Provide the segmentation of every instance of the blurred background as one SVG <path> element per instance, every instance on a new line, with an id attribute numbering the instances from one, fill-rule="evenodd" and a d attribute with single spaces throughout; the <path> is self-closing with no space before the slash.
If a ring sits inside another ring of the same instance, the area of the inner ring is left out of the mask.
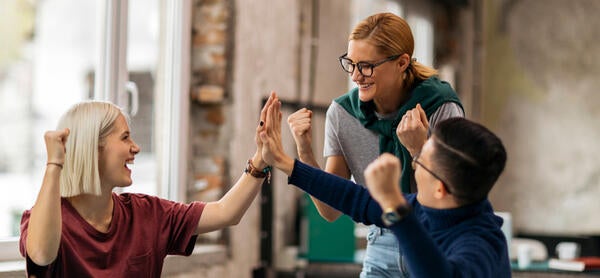
<path id="1" fill-rule="evenodd" d="M 600 96 L 595 92 L 600 86 L 600 1 L 592 0 L 201 0 L 166 1 L 162 0 L 0 0 L 0 276 L 22 275 L 23 263 L 17 248 L 21 213 L 33 205 L 41 182 L 45 162 L 44 131 L 56 128 L 60 115 L 74 103 L 90 98 L 114 101 L 132 114 L 133 138 L 143 147 L 133 166 L 134 185 L 126 189 L 184 202 L 217 200 L 241 174 L 249 157 L 255 152 L 254 130 L 263 101 L 272 89 L 278 93 L 283 103 L 284 117 L 304 106 L 314 110 L 313 140 L 318 158 L 322 152 L 325 111 L 332 100 L 354 86 L 338 64 L 337 57 L 346 52 L 348 33 L 358 21 L 376 12 L 390 11 L 408 20 L 415 38 L 415 58 L 438 69 L 442 78 L 450 82 L 463 102 L 467 117 L 484 124 L 500 136 L 508 150 L 507 168 L 492 191 L 491 200 L 496 210 L 509 216 L 507 236 L 542 241 L 550 258 L 557 242 L 566 240 L 580 243 L 582 255 L 600 256 L 600 209 L 597 199 L 600 194 L 600 127 Z M 358 277 L 365 230 L 345 217 L 331 224 L 320 219 L 304 194 L 287 184 L 287 177 L 276 171 L 271 184 L 266 186 L 238 226 L 201 236 L 193 258 L 167 257 L 164 277 L 204 277 L 319 276 L 319 271 L 329 273 L 322 277 Z M 295 154 L 295 145 L 284 121 L 283 133 L 287 153 Z"/>

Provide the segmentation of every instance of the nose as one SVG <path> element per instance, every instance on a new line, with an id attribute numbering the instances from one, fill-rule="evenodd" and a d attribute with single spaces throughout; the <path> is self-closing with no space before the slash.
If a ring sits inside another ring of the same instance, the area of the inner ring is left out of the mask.
<path id="1" fill-rule="evenodd" d="M 364 77 L 360 72 L 356 66 L 351 74 L 351 78 L 353 82 L 358 82 L 363 80 L 364 78 Z"/>
<path id="2" fill-rule="evenodd" d="M 136 154 L 140 152 L 141 150 L 141 149 L 134 141 L 133 144 L 131 147 L 130 151 L 134 154 Z"/>

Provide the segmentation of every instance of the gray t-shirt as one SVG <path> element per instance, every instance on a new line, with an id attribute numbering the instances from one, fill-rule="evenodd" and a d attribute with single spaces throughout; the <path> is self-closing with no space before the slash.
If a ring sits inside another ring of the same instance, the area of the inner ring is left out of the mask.
<path id="1" fill-rule="evenodd" d="M 364 127 L 360 121 L 347 112 L 344 108 L 333 100 L 326 113 L 324 152 L 324 157 L 342 155 L 346 162 L 353 178 L 356 183 L 363 185 L 365 184 L 364 171 L 368 165 L 379 156 L 379 138 L 378 134 Z M 430 130 L 439 122 L 445 119 L 456 117 L 464 117 L 464 113 L 458 104 L 451 102 L 446 102 L 439 107 L 429 118 Z M 386 115 L 381 118 L 393 117 L 396 115 Z"/>

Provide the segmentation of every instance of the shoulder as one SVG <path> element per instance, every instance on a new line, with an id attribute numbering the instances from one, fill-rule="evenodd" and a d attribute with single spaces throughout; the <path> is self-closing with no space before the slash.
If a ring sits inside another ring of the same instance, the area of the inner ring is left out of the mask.
<path id="1" fill-rule="evenodd" d="M 357 87 L 352 89 L 343 95 L 334 99 L 332 103 L 336 103 L 341 108 L 349 113 L 355 113 L 352 111 L 359 111 L 360 109 L 360 100 L 358 96 L 358 89 Z"/>
<path id="2" fill-rule="evenodd" d="M 156 196 L 138 193 L 123 193 L 119 194 L 113 193 L 113 198 L 116 204 L 122 207 L 131 209 L 135 209 L 140 208 L 147 212 L 152 211 L 168 210 L 172 207 L 177 205 L 179 203 L 169 200 L 160 198 Z"/>
<path id="3" fill-rule="evenodd" d="M 119 194 L 113 193 L 113 200 L 114 200 L 119 203 L 125 204 L 140 205 L 151 205 L 157 203 L 159 203 L 161 199 L 155 196 L 148 195 L 139 193 L 123 193 Z"/>
<path id="4" fill-rule="evenodd" d="M 143 209 L 140 211 L 159 213 L 175 213 L 180 211 L 197 210 L 200 214 L 206 204 L 202 202 L 192 202 L 188 204 L 165 199 L 155 196 L 138 193 L 122 193 L 120 194 L 113 194 L 113 197 L 117 203 L 124 207 L 132 209 Z"/>
<path id="5" fill-rule="evenodd" d="M 348 114 L 348 113 L 342 105 L 334 100 L 335 101 L 332 101 L 327 110 L 326 115 L 328 117 L 340 117 L 340 115 L 344 114 Z"/>
<path id="6" fill-rule="evenodd" d="M 454 90 L 450 84 L 446 81 L 440 79 L 436 76 L 433 76 L 429 78 L 424 80 L 415 86 L 413 90 L 423 90 L 440 92 L 454 92 Z"/>
<path id="7" fill-rule="evenodd" d="M 438 123 L 446 119 L 457 117 L 465 117 L 465 114 L 461 106 L 455 102 L 445 102 L 435 110 L 435 112 L 429 117 L 430 129 L 434 128 Z"/>

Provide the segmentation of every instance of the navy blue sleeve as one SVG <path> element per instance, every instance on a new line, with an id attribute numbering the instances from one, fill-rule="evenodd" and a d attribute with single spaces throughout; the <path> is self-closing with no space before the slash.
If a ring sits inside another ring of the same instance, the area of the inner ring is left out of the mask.
<path id="1" fill-rule="evenodd" d="M 352 218 L 356 222 L 360 222 L 369 225 L 373 224 L 382 227 L 383 225 L 381 218 L 382 210 L 378 203 L 371 197 L 367 189 L 351 181 L 310 166 L 295 159 L 292 175 L 288 179 L 288 183 L 292 184 L 318 199 Z"/>

